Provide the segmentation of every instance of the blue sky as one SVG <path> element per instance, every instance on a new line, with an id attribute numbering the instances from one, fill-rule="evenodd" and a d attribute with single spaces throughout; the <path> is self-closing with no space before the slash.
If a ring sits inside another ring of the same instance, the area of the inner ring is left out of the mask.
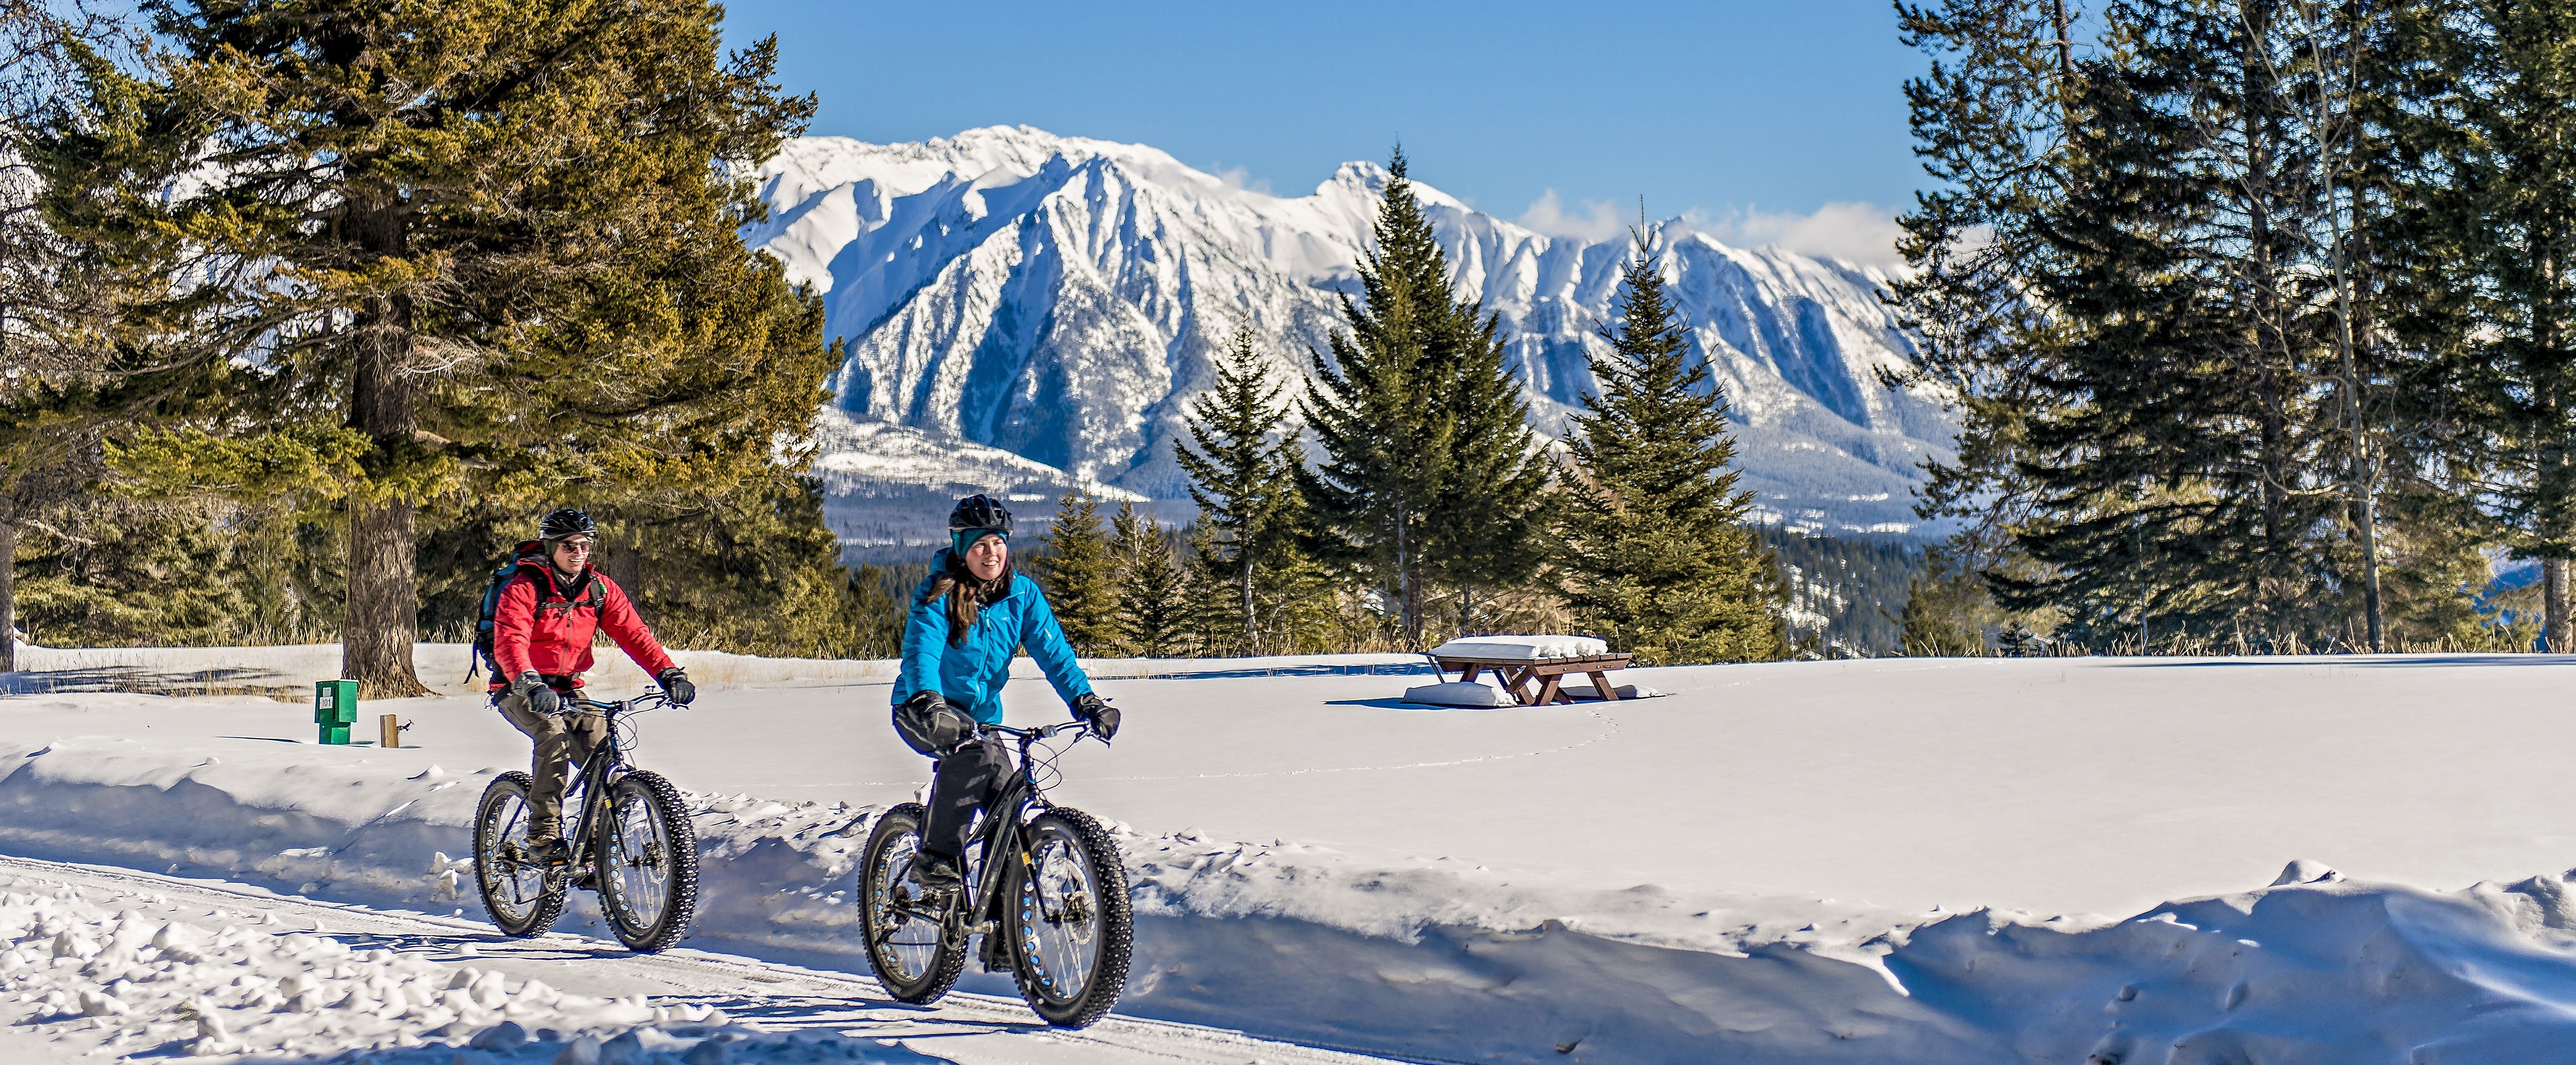
<path id="1" fill-rule="evenodd" d="M 1884 261 L 1889 217 L 1922 181 L 1909 147 L 1900 85 L 1923 61 L 1897 42 L 1887 0 L 1705 0 L 1701 2 L 1269 3 L 1084 2 L 886 3 L 870 0 L 729 0 L 727 34 L 736 44 L 776 33 L 785 87 L 821 99 L 812 131 L 881 142 L 920 140 L 978 126 L 1025 123 L 1061 133 L 1151 144 L 1189 163 L 1286 194 L 1303 194 L 1346 159 L 1381 159 L 1400 136 L 1418 178 L 1493 213 L 1559 232 L 1611 232 L 1642 195 L 1652 216 L 1692 215 L 1724 237 Z"/>

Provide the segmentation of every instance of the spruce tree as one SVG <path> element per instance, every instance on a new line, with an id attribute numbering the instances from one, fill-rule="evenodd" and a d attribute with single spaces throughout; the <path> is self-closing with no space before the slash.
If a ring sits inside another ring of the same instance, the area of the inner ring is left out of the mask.
<path id="1" fill-rule="evenodd" d="M 1175 448 L 1175 458 L 1190 481 L 1191 500 L 1200 508 L 1202 535 L 1192 536 L 1197 566 L 1211 578 L 1204 585 L 1229 608 L 1231 635 L 1221 642 L 1249 655 L 1263 655 L 1269 642 L 1263 621 L 1303 568 L 1297 537 L 1301 500 L 1297 497 L 1296 474 L 1301 462 L 1294 438 L 1277 432 L 1289 413 L 1282 386 L 1271 382 L 1249 326 L 1239 323 L 1220 366 L 1215 386 L 1193 402 L 1186 425 L 1192 442 Z"/>
<path id="2" fill-rule="evenodd" d="M 2466 414 L 2465 459 L 2516 553 L 2544 560 L 2542 609 L 2549 650 L 2571 649 L 2568 560 L 2576 557 L 2576 360 L 2576 202 L 2576 37 L 2576 4 L 2481 2 L 2466 5 L 2473 17 L 2447 23 L 2440 41 L 2454 75 L 2422 109 L 2456 127 L 2437 153 L 2436 181 L 2418 187 L 2429 203 L 2426 236 L 2441 254 L 2431 287 L 2457 304 L 2422 308 L 2416 325 L 2454 342 L 2453 374 L 2443 395 Z"/>
<path id="3" fill-rule="evenodd" d="M 1124 503 L 1113 519 L 1113 538 L 1119 562 L 1119 632 L 1126 652 L 1141 657 L 1174 657 L 1187 652 L 1193 592 L 1188 583 L 1188 575 L 1154 521 L 1134 509 L 1133 503 Z"/>
<path id="4" fill-rule="evenodd" d="M 1560 581 L 1577 616 L 1592 632 L 1650 665 L 1773 660 L 1787 655 L 1779 586 L 1769 554 L 1746 524 L 1754 493 L 1739 488 L 1725 399 L 1702 360 L 1694 360 L 1687 328 L 1667 298 L 1655 251 L 1640 232 L 1635 253 L 1625 264 L 1614 309 L 1620 325 L 1603 333 L 1610 349 L 1588 360 L 1600 391 L 1584 395 L 1586 413 L 1576 415 L 1562 484 Z"/>
<path id="5" fill-rule="evenodd" d="M 1478 632 L 1477 602 L 1501 590 L 1525 586 L 1540 568 L 1544 551 L 1539 537 L 1551 463 L 1535 443 L 1523 386 L 1508 367 L 1497 321 L 1473 302 L 1451 302 L 1434 360 L 1449 383 L 1442 402 L 1444 418 L 1452 428 L 1452 451 L 1430 511 L 1425 544 L 1428 574 L 1457 593 L 1459 632 Z"/>
<path id="6" fill-rule="evenodd" d="M 781 99 L 770 82 L 774 41 L 719 59 L 718 7 L 707 0 L 651 0 L 613 7 L 571 3 L 356 5 L 315 0 L 149 0 L 141 5 L 168 54 L 143 76 L 92 64 L 82 100 L 25 149 L 46 176 L 48 220 L 147 295 L 120 308 L 116 339 L 221 382 L 224 404 L 172 432 L 137 435 L 109 453 L 117 467 L 153 488 L 295 499 L 342 514 L 348 552 L 343 671 L 376 697 L 421 692 L 412 670 L 420 509 L 469 493 L 523 502 L 673 493 L 709 498 L 772 473 L 775 447 L 806 432 L 833 355 L 820 341 L 818 301 L 790 290 L 777 263 L 753 256 L 737 233 L 759 208 L 741 172 L 799 130 L 812 101 Z"/>
<path id="7" fill-rule="evenodd" d="M 1098 498 L 1077 487 L 1062 495 L 1053 525 L 1041 539 L 1045 547 L 1041 579 L 1053 610 L 1075 652 L 1084 656 L 1109 656 L 1121 653 L 1119 575 L 1120 561 L 1098 515 Z"/>
<path id="8" fill-rule="evenodd" d="M 1374 246 L 1359 271 L 1363 299 L 1340 301 L 1349 332 L 1334 331 L 1329 340 L 1330 357 L 1312 352 L 1313 370 L 1302 405 L 1321 454 L 1316 466 L 1300 468 L 1299 483 L 1315 528 L 1317 554 L 1378 588 L 1407 645 L 1421 647 L 1434 514 L 1442 491 L 1451 486 L 1458 430 L 1450 401 L 1455 382 L 1451 362 L 1457 343 L 1445 258 L 1406 178 L 1406 161 L 1399 149 L 1389 163 L 1389 176 L 1373 228 Z"/>

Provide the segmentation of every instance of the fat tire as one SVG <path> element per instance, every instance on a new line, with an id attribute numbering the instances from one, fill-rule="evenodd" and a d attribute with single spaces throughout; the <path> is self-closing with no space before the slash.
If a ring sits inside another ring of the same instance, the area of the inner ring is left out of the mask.
<path id="1" fill-rule="evenodd" d="M 1081 846 L 1099 897 L 1101 946 L 1087 985 L 1070 998 L 1046 994 L 1026 956 L 1017 900 L 1027 868 L 1015 864 L 1005 879 L 1004 932 L 1010 945 L 1014 979 L 1026 1002 L 1051 1026 L 1075 1029 L 1087 1027 L 1108 1014 L 1122 995 L 1132 957 L 1132 915 L 1130 893 L 1122 858 L 1113 838 L 1091 816 L 1069 807 L 1054 807 L 1030 821 L 1023 838 L 1038 833 L 1049 820 L 1060 822 Z"/>
<path id="2" fill-rule="evenodd" d="M 964 938 L 951 934 L 956 905 L 952 902 L 950 922 L 943 922 L 939 944 L 931 963 L 919 978 L 908 981 L 890 972 L 876 933 L 881 918 L 875 888 L 888 861 L 888 853 L 906 833 L 918 838 L 926 818 L 926 808 L 918 803 L 902 803 L 891 808 L 878 818 L 864 849 L 856 891 L 864 950 L 873 973 L 891 998 L 908 1003 L 928 1005 L 945 995 L 960 977 L 967 960 Z M 961 888 L 961 894 L 972 893 L 971 883 Z"/>
<path id="3" fill-rule="evenodd" d="M 613 785 L 609 797 L 607 824 L 592 827 L 594 873 L 602 898 L 602 911 L 617 939 L 632 951 L 646 953 L 661 951 L 686 936 L 699 901 L 699 853 L 695 831 L 677 788 L 657 773 L 639 770 L 628 772 Z M 615 816 L 616 804 L 630 793 L 642 797 L 651 816 L 660 822 L 671 845 L 666 860 L 669 864 L 669 894 L 659 919 L 645 927 L 632 927 L 622 919 L 613 876 L 609 866 L 617 820 Z"/>
<path id="4" fill-rule="evenodd" d="M 502 908 L 496 904 L 496 879 L 491 864 L 498 841 L 494 839 L 496 811 L 503 799 L 514 794 L 525 807 L 533 790 L 532 778 L 526 772 L 510 771 L 498 775 L 487 787 L 478 802 L 474 830 L 474 868 L 478 890 L 494 925 L 508 937 L 527 938 L 544 934 L 559 920 L 568 900 L 568 890 L 559 883 L 548 883 L 524 921 L 514 925 L 504 918 Z"/>

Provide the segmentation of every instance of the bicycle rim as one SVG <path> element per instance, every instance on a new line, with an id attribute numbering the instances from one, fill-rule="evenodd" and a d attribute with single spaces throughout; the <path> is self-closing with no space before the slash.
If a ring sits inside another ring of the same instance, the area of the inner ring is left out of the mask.
<path id="1" fill-rule="evenodd" d="M 486 798 L 478 827 L 475 869 L 482 897 L 496 924 L 512 934 L 525 934 L 552 923 L 552 911 L 559 908 L 559 897 L 548 893 L 544 868 L 531 859 L 528 838 L 531 811 L 524 791 L 505 782 Z"/>
<path id="2" fill-rule="evenodd" d="M 1035 993 L 1057 1003 L 1082 1000 L 1098 972 L 1103 942 L 1102 888 L 1093 875 L 1091 860 L 1083 843 L 1063 822 L 1043 817 L 1030 826 L 1026 849 L 1030 863 L 1018 881 L 1017 945 Z"/>
<path id="3" fill-rule="evenodd" d="M 676 844 L 645 789 L 624 781 L 610 794 L 604 867 L 598 871 L 619 925 L 631 930 L 648 930 L 657 926 L 669 910 L 673 900 L 673 850 Z"/>
<path id="4" fill-rule="evenodd" d="M 890 841 L 875 871 L 874 882 L 868 885 L 871 903 L 869 911 L 879 924 L 868 930 L 870 949 L 880 967 L 892 978 L 908 983 L 924 979 L 939 962 L 945 934 L 939 922 L 915 913 L 923 889 L 912 871 L 919 852 L 919 834 L 906 833 Z"/>

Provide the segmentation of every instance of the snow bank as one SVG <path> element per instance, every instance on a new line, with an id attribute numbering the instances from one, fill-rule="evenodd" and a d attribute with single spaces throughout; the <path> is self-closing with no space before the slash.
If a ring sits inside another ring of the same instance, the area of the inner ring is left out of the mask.
<path id="1" fill-rule="evenodd" d="M 1750 1062 L 2240 1061 L 2341 1063 L 2529 1060 L 2576 1040 L 2576 911 L 2559 876 L 2443 893 L 2345 880 L 2309 866 L 2262 890 L 2168 904 L 2126 921 L 2039 919 L 2021 913 L 1907 914 L 1777 895 L 1574 890 L 1513 872 L 1444 861 L 1393 867 L 1329 848 L 1142 833 L 1117 825 L 1140 912 L 1139 951 L 1123 1012 L 1382 1053 L 1504 1061 L 1720 1060 Z M 455 774 L 407 760 L 320 762 L 286 744 L 277 759 L 201 757 L 130 740 L 90 738 L 0 752 L 0 846 L 14 853 L 223 877 L 351 903 L 471 912 L 467 819 L 489 772 Z M 106 1023 L 187 1046 L 291 1051 L 327 1022 L 336 1045 L 363 1045 L 386 1010 L 456 1013 L 457 1035 L 486 1030 L 511 1013 L 411 985 L 390 958 L 318 976 L 314 1001 L 361 999 L 320 1020 L 267 1002 L 292 996 L 282 974 L 324 968 L 289 945 L 222 944 L 222 932 L 174 931 L 203 961 L 126 945 L 110 964 L 96 959 L 143 932 L 69 903 L 0 896 L 0 974 L 39 967 L 6 987 L 45 1006 L 46 1024 Z M 693 946 L 863 972 L 848 892 L 872 808 L 693 795 L 708 880 Z M 543 1003 L 558 1034 L 660 1024 L 612 1002 Z M 1008 993 L 1002 976 L 974 975 L 965 987 Z M 213 1028 L 173 1029 L 181 1006 Z M 586 894 L 568 928 L 592 917 Z"/>
<path id="2" fill-rule="evenodd" d="M 875 1041 L 786 1036 L 743 1028 L 717 1008 L 701 1005 L 648 1005 L 642 997 L 606 998 L 561 992 L 536 979 L 514 979 L 501 972 L 438 965 L 415 954 L 352 947 L 318 930 L 284 926 L 272 912 L 210 912 L 200 921 L 164 920 L 133 906 L 154 901 L 95 899 L 79 888 L 0 877 L 0 991 L 17 1027 L 64 1050 L 127 1055 L 361 1060 L 382 1065 L 410 1062 L 462 1065 L 534 1060 L 719 1065 L 728 1061 L 924 1061 L 923 1056 Z"/>

